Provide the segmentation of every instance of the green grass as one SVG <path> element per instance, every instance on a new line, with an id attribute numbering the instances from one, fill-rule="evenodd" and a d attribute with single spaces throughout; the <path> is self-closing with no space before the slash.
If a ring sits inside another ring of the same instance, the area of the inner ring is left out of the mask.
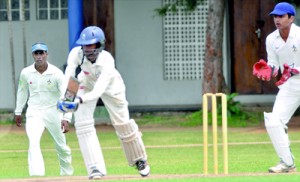
<path id="1" fill-rule="evenodd" d="M 202 114 L 203 114 L 201 109 L 200 111 L 187 113 L 175 113 L 171 114 L 169 113 L 156 115 L 152 113 L 148 113 L 144 114 L 138 118 L 138 122 L 142 125 L 159 126 L 166 126 L 170 127 L 174 126 L 183 127 L 190 127 L 201 126 L 203 121 Z M 243 127 L 256 126 L 260 124 L 263 119 L 263 113 L 261 112 L 251 112 L 243 111 L 242 114 L 236 115 L 228 115 L 227 121 L 229 127 Z M 221 123 L 221 119 L 222 117 L 219 111 L 217 116 L 218 120 L 218 124 L 220 127 Z M 212 118 L 212 114 L 208 112 L 208 120 L 209 124 L 211 124 Z"/>
<path id="2" fill-rule="evenodd" d="M 205 177 L 201 175 L 203 173 L 202 142 L 201 113 L 196 113 L 162 114 L 158 115 L 146 114 L 136 118 L 142 132 L 148 155 L 148 160 L 151 166 L 151 175 L 155 176 L 164 175 L 185 175 L 185 177 L 177 179 L 168 177 L 164 178 L 146 178 L 127 180 L 125 181 L 184 181 L 191 182 L 196 181 L 223 182 L 227 181 L 236 182 L 256 182 L 299 181 L 300 173 L 290 174 L 270 175 L 266 172 L 269 167 L 276 164 L 278 160 L 269 138 L 265 130 L 261 125 L 261 117 L 256 122 L 244 121 L 247 127 L 239 124 L 231 126 L 228 131 L 229 153 L 229 176 L 222 175 L 218 176 L 212 175 Z M 15 132 L 15 128 L 7 124 L 5 125 L 0 125 L 0 160 L 2 165 L 0 165 L 0 179 L 29 178 L 27 162 L 27 156 L 28 140 L 23 126 L 23 131 Z M 128 166 L 118 139 L 113 129 L 106 126 L 100 126 L 97 129 L 107 167 L 108 175 L 134 175 L 138 176 L 136 169 Z M 52 177 L 59 176 L 59 166 L 56 153 L 54 149 L 53 143 L 46 130 L 41 140 L 41 146 L 45 162 L 46 170 L 46 177 Z M 71 131 L 66 135 L 68 143 L 72 150 L 73 164 L 75 169 L 74 176 L 87 176 L 75 132 L 72 126 Z M 296 131 L 290 131 L 291 146 L 296 160 L 296 165 L 300 167 L 300 141 L 300 133 Z M 212 148 L 209 146 L 209 172 L 213 174 L 212 159 Z M 219 172 L 222 173 L 222 149 L 219 145 Z M 189 177 L 186 175 L 199 175 L 196 177 Z M 218 142 L 221 143 L 221 137 Z M 109 180 L 112 181 L 120 181 L 118 180 Z"/>

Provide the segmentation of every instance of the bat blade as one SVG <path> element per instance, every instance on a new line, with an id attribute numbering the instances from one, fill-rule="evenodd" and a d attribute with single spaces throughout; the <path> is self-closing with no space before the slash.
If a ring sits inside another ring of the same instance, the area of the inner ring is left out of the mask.
<path id="1" fill-rule="evenodd" d="M 64 95 L 66 100 L 69 101 L 73 102 L 75 100 L 77 93 L 77 92 L 79 88 L 79 81 L 74 77 L 70 77 L 68 84 L 67 89 L 65 93 L 65 95 Z"/>

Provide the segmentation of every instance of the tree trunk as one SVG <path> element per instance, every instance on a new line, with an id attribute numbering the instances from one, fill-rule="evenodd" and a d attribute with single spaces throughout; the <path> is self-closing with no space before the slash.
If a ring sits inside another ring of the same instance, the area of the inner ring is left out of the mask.
<path id="1" fill-rule="evenodd" d="M 225 0 L 221 0 L 213 1 L 209 0 L 207 25 L 206 36 L 206 51 L 204 65 L 203 79 L 202 88 L 203 93 L 216 93 L 221 92 L 226 93 L 228 92 L 223 73 L 223 56 L 222 52 L 223 38 L 223 21 L 224 16 Z"/>

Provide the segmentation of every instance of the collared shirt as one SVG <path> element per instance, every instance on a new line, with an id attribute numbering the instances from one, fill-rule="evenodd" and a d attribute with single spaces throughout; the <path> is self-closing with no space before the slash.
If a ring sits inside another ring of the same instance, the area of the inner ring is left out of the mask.
<path id="1" fill-rule="evenodd" d="M 104 93 L 112 96 L 117 94 L 121 92 L 125 92 L 125 86 L 120 74 L 115 68 L 114 59 L 108 51 L 102 50 L 99 54 L 95 62 L 96 63 L 92 63 L 83 56 L 82 51 L 80 46 L 79 46 L 72 49 L 69 54 L 68 59 L 68 65 L 65 72 L 65 80 L 68 80 L 70 76 L 75 76 L 75 71 L 78 65 L 81 65 L 81 71 L 79 75 L 78 74 L 78 79 L 81 85 L 84 85 L 85 89 L 90 92 L 80 96 L 83 102 L 89 101 L 97 99 L 103 95 Z"/>
<path id="2" fill-rule="evenodd" d="M 47 70 L 42 74 L 38 72 L 35 68 L 33 64 L 27 67 L 22 70 L 20 75 L 18 87 L 17 98 L 15 113 L 17 115 L 21 115 L 23 109 L 27 101 L 28 107 L 35 109 L 46 109 L 50 107 L 56 106 L 57 102 L 62 94 L 63 88 L 62 89 L 63 72 L 52 64 L 48 63 Z M 67 117 L 72 117 L 71 115 Z"/>
<path id="3" fill-rule="evenodd" d="M 286 63 L 292 67 L 296 68 L 296 69 L 300 70 L 300 27 L 296 25 L 293 23 L 290 30 L 288 38 L 287 37 L 286 43 L 281 37 L 278 29 L 273 32 L 267 36 L 266 43 L 266 48 L 268 56 L 268 65 L 270 65 L 274 66 L 283 70 L 283 64 Z"/>

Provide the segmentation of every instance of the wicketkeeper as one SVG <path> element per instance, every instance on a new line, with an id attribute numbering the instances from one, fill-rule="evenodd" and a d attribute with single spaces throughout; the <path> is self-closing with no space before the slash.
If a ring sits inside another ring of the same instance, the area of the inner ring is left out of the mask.
<path id="1" fill-rule="evenodd" d="M 150 168 L 147 162 L 147 156 L 141 133 L 135 121 L 130 119 L 127 100 L 125 94 L 125 86 L 121 76 L 115 68 L 114 58 L 107 51 L 103 50 L 105 45 L 105 37 L 103 32 L 99 27 L 93 26 L 89 26 L 82 31 L 79 38 L 76 42 L 79 46 L 72 49 L 69 54 L 65 73 L 66 81 L 75 76 L 75 71 L 78 66 L 82 68 L 78 76 L 79 88 L 77 95 L 74 101 L 68 101 L 64 98 L 58 102 L 58 109 L 64 112 L 75 112 L 75 128 L 81 150 L 89 177 L 89 179 L 99 179 L 107 174 L 106 168 L 102 152 L 94 124 L 95 124 L 93 116 L 98 99 L 101 98 L 109 113 L 111 121 L 121 142 L 125 155 L 130 166 L 136 166 L 141 176 L 147 176 L 150 172 Z"/>
<path id="2" fill-rule="evenodd" d="M 287 125 L 296 110 L 300 104 L 300 78 L 299 73 L 300 67 L 300 28 L 293 23 L 296 12 L 294 8 L 291 4 L 284 2 L 277 4 L 274 9 L 269 15 L 273 16 L 274 23 L 277 29 L 266 37 L 266 43 L 267 56 L 268 62 L 261 60 L 253 66 L 253 74 L 263 81 L 270 81 L 272 76 L 276 78 L 279 68 L 281 71 L 282 75 L 279 81 L 275 83 L 278 86 L 279 90 L 271 113 L 264 113 L 265 122 L 265 126 L 276 152 L 279 158 L 279 162 L 276 166 L 269 168 L 269 172 L 276 173 L 291 172 L 296 171 L 296 168 L 293 155 L 290 148 L 290 144 L 287 131 Z"/>

